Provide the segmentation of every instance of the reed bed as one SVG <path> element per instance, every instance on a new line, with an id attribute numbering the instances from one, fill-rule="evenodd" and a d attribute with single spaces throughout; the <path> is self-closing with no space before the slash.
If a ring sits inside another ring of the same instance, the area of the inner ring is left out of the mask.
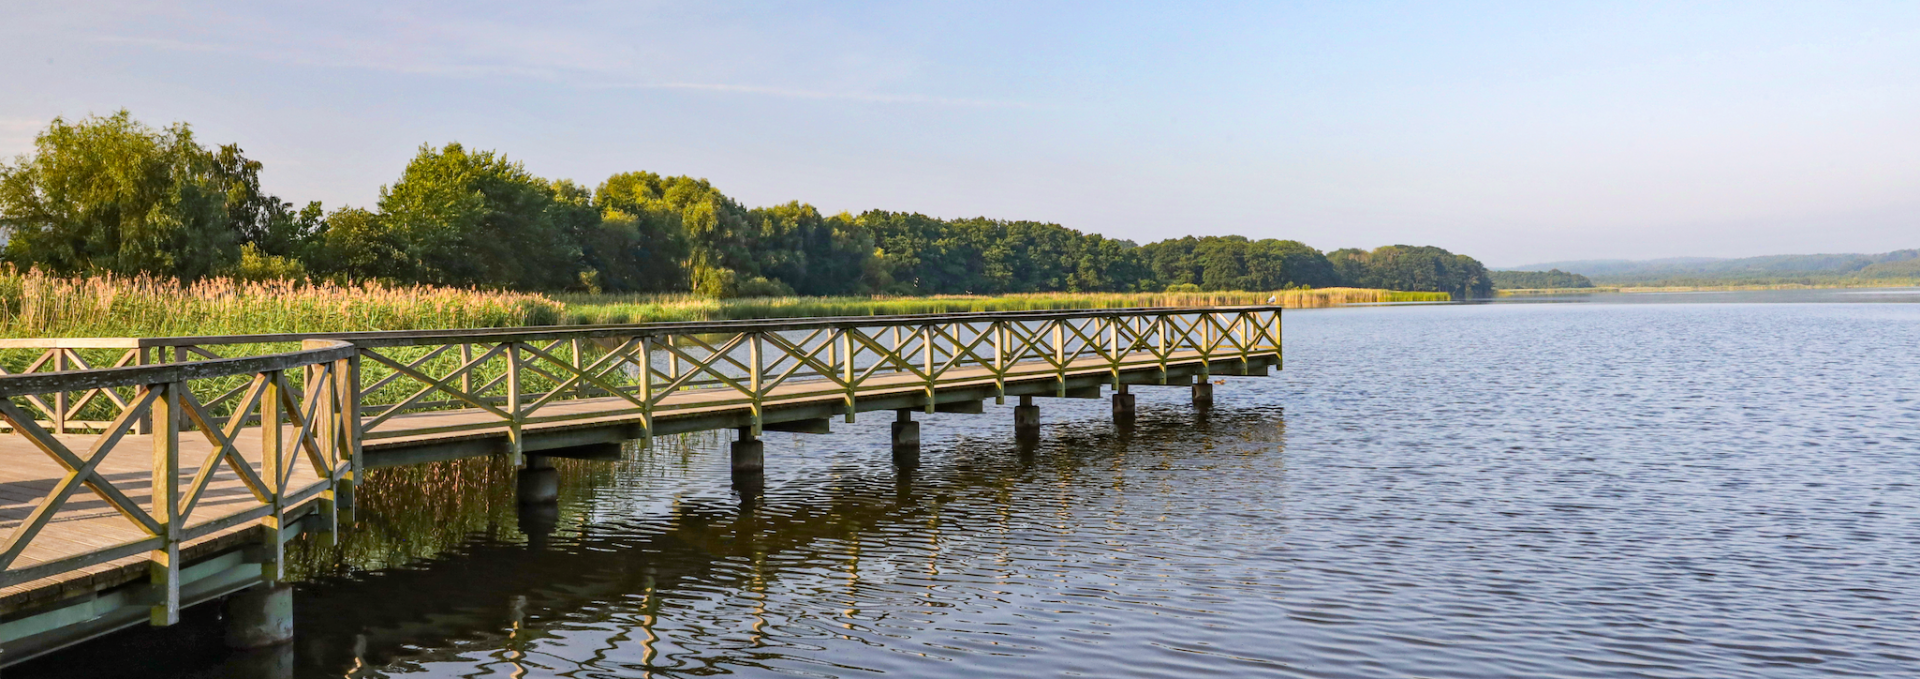
<path id="1" fill-rule="evenodd" d="M 560 304 L 541 295 L 426 286 L 338 285 L 285 282 L 240 282 L 224 278 L 189 283 L 155 277 L 62 277 L 42 272 L 0 268 L 0 337 L 138 337 L 477 327 L 507 327 L 555 323 L 563 309 Z"/>
<path id="2" fill-rule="evenodd" d="M 946 295 L 921 297 L 779 297 L 718 300 L 683 294 L 556 295 L 552 297 L 566 306 L 562 321 L 569 324 L 623 324 L 628 323 L 827 316 L 1154 307 L 1195 307 L 1266 304 L 1269 299 L 1289 308 L 1321 308 L 1353 304 L 1450 301 L 1448 293 L 1408 292 L 1352 288 L 1326 288 L 1272 292 L 1044 293 L 991 296 Z"/>

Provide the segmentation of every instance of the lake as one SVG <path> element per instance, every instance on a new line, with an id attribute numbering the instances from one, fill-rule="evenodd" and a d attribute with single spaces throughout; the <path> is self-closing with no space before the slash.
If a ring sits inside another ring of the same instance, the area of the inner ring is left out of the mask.
<path id="1" fill-rule="evenodd" d="M 221 650 L 209 610 L 164 633 L 127 634 L 9 672 L 7 676 L 128 676 L 469 677 L 484 676 L 661 677 L 730 674 L 818 677 L 1144 676 L 1409 677 L 1882 677 L 1920 671 L 1920 385 L 1920 305 L 1913 291 L 1793 291 L 1691 295 L 1620 295 L 1504 303 L 1297 311 L 1285 317 L 1286 369 L 1269 378 L 1225 378 L 1212 409 L 1197 412 L 1182 389 L 1138 389 L 1138 423 L 1117 428 L 1104 401 L 1042 399 L 1043 439 L 1016 443 L 1010 406 L 989 406 L 986 415 L 924 414 L 922 466 L 902 472 L 890 464 L 886 417 L 871 415 L 826 437 L 768 433 L 765 489 L 730 487 L 724 438 L 676 437 L 629 449 L 620 461 L 564 463 L 560 512 L 523 516 L 514 508 L 512 471 L 489 459 L 379 472 L 341 545 L 306 537 L 298 547 L 297 642 L 278 650 L 237 655 Z M 427 486 L 451 498 L 426 509 L 411 501 Z M 134 667 L 127 659 L 158 651 L 169 663 Z"/>

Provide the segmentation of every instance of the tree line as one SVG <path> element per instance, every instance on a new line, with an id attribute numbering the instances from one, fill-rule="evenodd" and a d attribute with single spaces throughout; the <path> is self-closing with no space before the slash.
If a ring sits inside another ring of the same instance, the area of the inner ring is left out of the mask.
<path id="1" fill-rule="evenodd" d="M 745 207 L 703 179 L 638 172 L 619 173 L 594 186 L 538 177 L 502 154 L 452 144 L 421 147 L 394 183 L 382 187 L 373 208 L 297 206 L 260 190 L 261 165 L 230 144 L 208 149 L 184 122 L 156 130 L 122 112 L 71 122 L 57 118 L 35 139 L 35 152 L 0 166 L 0 257 L 17 266 L 70 274 L 94 273 L 380 281 L 535 290 L 690 292 L 710 296 L 1123 292 L 1174 290 L 1267 290 L 1344 285 L 1487 296 L 1493 279 L 1479 261 L 1435 247 L 1397 245 L 1323 252 L 1291 240 L 1191 236 L 1140 245 L 1047 223 L 983 218 L 949 219 L 878 210 L 830 215 L 799 201 L 768 207 Z"/>
<path id="2" fill-rule="evenodd" d="M 1491 276 L 1495 289 L 1505 290 L 1514 289 L 1545 289 L 1588 288 L 1595 286 L 1587 276 L 1565 272 L 1556 268 L 1545 271 L 1492 271 Z"/>

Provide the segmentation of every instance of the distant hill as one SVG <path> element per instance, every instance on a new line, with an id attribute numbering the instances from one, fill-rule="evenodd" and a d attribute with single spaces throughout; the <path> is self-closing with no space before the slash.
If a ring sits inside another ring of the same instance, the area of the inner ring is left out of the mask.
<path id="1" fill-rule="evenodd" d="M 1876 254 L 1834 254 L 1782 255 L 1729 259 L 1705 258 L 1674 258 L 1636 261 L 1626 260 L 1587 260 L 1552 262 L 1502 269 L 1510 271 L 1544 271 L 1554 269 L 1587 276 L 1596 284 L 1605 286 L 1718 285 L 1801 283 L 1813 284 L 1871 283 L 1877 280 L 1920 279 L 1920 248 Z"/>

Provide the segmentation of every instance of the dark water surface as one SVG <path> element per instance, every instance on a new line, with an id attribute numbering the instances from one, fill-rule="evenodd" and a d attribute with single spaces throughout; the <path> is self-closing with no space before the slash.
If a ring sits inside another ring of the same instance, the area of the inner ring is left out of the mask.
<path id="1" fill-rule="evenodd" d="M 309 543 L 298 553 L 311 578 L 298 589 L 299 640 L 287 650 L 233 656 L 196 632 L 176 632 L 170 666 L 131 661 L 133 640 L 93 646 L 85 675 L 373 677 L 794 675 L 799 676 L 1824 677 L 1920 675 L 1920 364 L 1920 304 L 1501 304 L 1293 312 L 1286 317 L 1287 369 L 1272 379 L 1229 378 L 1210 412 L 1196 412 L 1181 389 L 1139 389 L 1140 419 L 1129 431 L 1111 424 L 1105 401 L 1041 400 L 1045 438 L 1030 450 L 1015 444 L 1010 407 L 989 407 L 987 415 L 925 415 L 923 466 L 905 474 L 890 465 L 882 414 L 824 436 L 768 435 L 765 495 L 730 488 L 721 438 L 664 439 L 619 461 L 568 464 L 559 516 L 517 516 L 510 470 L 484 459 L 385 474 L 364 497 L 356 528 L 337 549 Z"/>

